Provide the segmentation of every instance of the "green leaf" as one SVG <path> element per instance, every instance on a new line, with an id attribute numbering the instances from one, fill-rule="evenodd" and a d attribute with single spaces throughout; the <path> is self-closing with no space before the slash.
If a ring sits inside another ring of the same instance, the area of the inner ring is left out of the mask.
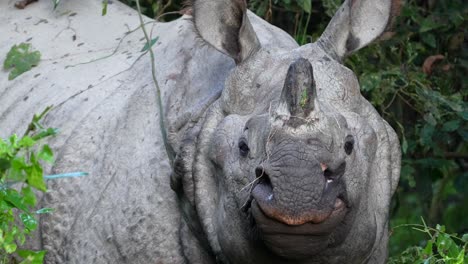
<path id="1" fill-rule="evenodd" d="M 445 232 L 445 226 L 443 225 L 437 224 L 436 226 L 436 230 L 437 230 L 443 233 Z"/>
<path id="2" fill-rule="evenodd" d="M 12 134 L 14 135 L 11 135 L 9 139 L 11 147 L 13 148 L 17 148 L 18 146 L 18 136 L 16 134 Z"/>
<path id="3" fill-rule="evenodd" d="M 141 51 L 142 52 L 144 52 L 148 50 L 158 41 L 159 37 L 158 35 L 156 38 L 155 36 L 154 40 L 153 38 L 149 44 L 147 41 Z"/>
<path id="4" fill-rule="evenodd" d="M 32 137 L 32 139 L 37 141 L 44 138 L 55 135 L 58 133 L 58 129 L 52 128 L 48 128 L 48 129 L 40 131 L 40 132 Z"/>
<path id="5" fill-rule="evenodd" d="M 4 248 L 7 253 L 10 254 L 16 251 L 17 247 L 18 246 L 14 243 L 7 243 L 9 244 L 4 244 Z"/>
<path id="6" fill-rule="evenodd" d="M 108 0 L 103 0 L 102 3 L 103 7 L 102 8 L 102 16 L 105 16 L 107 14 Z"/>
<path id="7" fill-rule="evenodd" d="M 433 243 L 432 241 L 428 241 L 426 246 L 423 251 L 423 255 L 424 254 L 427 256 L 431 256 L 432 254 L 433 247 Z"/>
<path id="8" fill-rule="evenodd" d="M 405 155 L 407 153 L 408 145 L 408 141 L 407 143 L 406 137 L 403 136 L 402 143 L 401 148 L 402 146 L 402 151 Z"/>
<path id="9" fill-rule="evenodd" d="M 423 118 L 425 118 L 423 119 L 431 125 L 434 126 L 436 126 L 437 122 L 432 113 L 426 113 Z"/>
<path id="10" fill-rule="evenodd" d="M 4 200 L 10 203 L 15 207 L 23 211 L 28 211 L 28 209 L 21 196 L 16 190 L 12 189 L 8 189 L 7 191 L 6 189 L 6 194 L 4 198 Z"/>
<path id="11" fill-rule="evenodd" d="M 35 145 L 36 141 L 31 138 L 32 137 L 26 136 L 22 138 L 19 142 L 20 147 L 27 147 L 25 148 L 31 147 Z"/>
<path id="12" fill-rule="evenodd" d="M 51 149 L 48 145 L 44 145 L 41 150 L 38 154 L 38 159 L 44 160 L 45 161 L 49 163 L 53 163 L 54 161 L 53 153 Z"/>
<path id="13" fill-rule="evenodd" d="M 4 171 L 8 170 L 11 166 L 11 162 L 7 159 L 3 158 L 0 158 L 0 171 Z"/>
<path id="14" fill-rule="evenodd" d="M 27 178 L 28 184 L 37 189 L 45 192 L 46 191 L 46 187 L 43 176 L 43 171 L 41 166 L 38 162 L 34 154 L 32 152 L 30 160 L 33 165 L 26 169 L 27 173 Z"/>
<path id="15" fill-rule="evenodd" d="M 19 256 L 23 258 L 24 260 L 19 264 L 41 264 L 43 263 L 46 252 L 44 249 L 44 251 L 40 251 L 22 250 L 18 250 L 17 252 Z"/>
<path id="16" fill-rule="evenodd" d="M 451 120 L 453 121 L 446 122 L 443 126 L 442 130 L 448 132 L 452 132 L 456 130 L 460 127 L 461 121 L 459 120 Z"/>
<path id="17" fill-rule="evenodd" d="M 468 243 L 468 233 L 464 234 L 462 237 L 462 241 L 466 243 Z"/>
<path id="18" fill-rule="evenodd" d="M 339 0 L 328 0 L 326 1 L 322 1 L 322 4 L 325 8 L 327 16 L 331 18 L 336 13 L 339 8 L 341 4 L 341 1 Z"/>
<path id="19" fill-rule="evenodd" d="M 298 4 L 305 12 L 310 13 L 311 13 L 312 7 L 312 0 L 298 0 L 297 2 Z"/>
<path id="20" fill-rule="evenodd" d="M 437 237 L 437 239 L 436 243 L 439 254 L 444 257 L 448 257 L 457 258 L 459 254 L 460 249 L 448 234 L 442 233 Z"/>
<path id="21" fill-rule="evenodd" d="M 434 126 L 427 124 L 426 123 L 420 133 L 420 140 L 422 145 L 429 146 L 434 143 L 432 139 L 434 131 Z"/>
<path id="22" fill-rule="evenodd" d="M 24 157 L 20 156 L 21 157 L 15 157 L 11 162 L 11 167 L 8 171 L 6 179 L 10 181 L 18 182 L 19 181 L 23 181 L 25 178 L 25 172 L 24 170 L 28 168 L 28 166 L 25 161 Z"/>
<path id="23" fill-rule="evenodd" d="M 461 111 L 463 112 L 458 112 L 458 115 L 465 120 L 468 120 L 468 111 Z"/>
<path id="24" fill-rule="evenodd" d="M 461 25 L 465 20 L 465 19 L 461 13 L 461 12 L 458 11 L 454 12 L 452 10 L 452 14 L 449 17 L 450 21 L 457 27 Z"/>
<path id="25" fill-rule="evenodd" d="M 27 43 L 21 43 L 21 44 L 13 46 L 8 53 L 6 58 L 4 62 L 4 68 L 7 69 L 13 68 L 9 75 L 8 79 L 12 80 L 25 72 L 29 71 L 32 67 L 37 66 L 39 62 L 42 54 L 38 51 L 31 51 L 31 44 Z"/>
<path id="26" fill-rule="evenodd" d="M 3 198 L 1 199 L 0 200 L 0 211 L 6 212 L 7 211 L 14 207 L 14 205 L 4 200 L 4 198 Z"/>
<path id="27" fill-rule="evenodd" d="M 22 191 L 23 199 L 24 203 L 32 207 L 34 207 L 36 204 L 36 197 L 30 186 L 25 186 L 27 187 L 23 187 L 21 193 Z"/>
<path id="28" fill-rule="evenodd" d="M 439 28 L 442 26 L 441 23 L 437 23 L 432 19 L 434 18 L 430 16 L 428 17 L 422 21 L 421 26 L 419 30 L 420 33 L 422 33 L 435 29 Z"/>
<path id="29" fill-rule="evenodd" d="M 437 46 L 436 39 L 434 35 L 429 33 L 425 33 L 427 34 L 421 34 L 421 38 L 423 42 L 433 48 L 436 48 Z"/>
<path id="30" fill-rule="evenodd" d="M 36 229 L 38 224 L 36 219 L 28 213 L 21 213 L 20 216 L 20 218 L 26 228 L 30 231 L 32 231 Z"/>

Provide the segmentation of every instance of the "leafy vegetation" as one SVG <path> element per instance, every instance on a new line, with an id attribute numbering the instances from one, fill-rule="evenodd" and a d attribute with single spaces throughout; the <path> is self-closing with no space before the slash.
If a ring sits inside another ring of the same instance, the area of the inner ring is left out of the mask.
<path id="1" fill-rule="evenodd" d="M 456 239 L 455 233 L 462 234 L 468 232 L 468 197 L 464 194 L 468 187 L 468 148 L 466 143 L 468 139 L 467 76 L 468 61 L 466 35 L 467 28 L 468 2 L 461 0 L 444 1 L 440 0 L 407 0 L 395 22 L 394 31 L 387 34 L 387 40 L 372 45 L 353 55 L 345 63 L 358 75 L 363 95 L 368 98 L 380 113 L 395 129 L 399 135 L 403 152 L 401 180 L 393 201 L 391 222 L 392 232 L 390 245 L 391 263 L 466 263 L 466 236 Z M 301 44 L 316 41 L 332 16 L 341 4 L 342 0 L 249 0 L 249 8 L 268 21 L 289 32 Z M 143 13 L 153 18 L 165 12 L 183 9 L 183 0 L 141 0 Z M 421 227 L 414 226 L 422 217 L 429 222 Z M 121 0 L 134 7 L 136 0 Z M 426 226 L 437 226 L 434 230 Z M 442 222 L 446 227 L 438 226 Z M 164 17 L 169 20 L 174 17 Z"/>
<path id="2" fill-rule="evenodd" d="M 11 80 L 15 79 L 18 76 L 28 71 L 33 67 L 38 65 L 42 54 L 38 51 L 32 51 L 31 44 L 27 43 L 21 43 L 21 44 L 13 46 L 8 53 L 3 65 L 6 70 L 11 69 L 8 79 Z"/>
<path id="3" fill-rule="evenodd" d="M 468 262 L 468 255 L 466 251 L 468 244 L 468 234 L 463 235 L 462 239 L 454 234 L 449 234 L 445 232 L 445 227 L 443 226 L 437 225 L 436 229 L 428 227 L 423 220 L 423 225 L 405 225 L 413 228 L 412 229 L 426 234 L 430 238 L 425 243 L 424 248 L 420 246 L 413 246 L 408 248 L 398 256 L 395 256 L 389 260 L 389 264 L 411 264 L 418 263 L 431 264 L 436 263 L 459 264 L 463 264 Z"/>
<path id="4" fill-rule="evenodd" d="M 40 115 L 34 115 L 32 120 L 23 136 L 19 137 L 15 134 L 6 139 L 0 139 L 0 263 L 10 263 L 12 254 L 15 253 L 24 260 L 20 263 L 42 263 L 46 251 L 35 251 L 20 249 L 17 247 L 24 244 L 26 239 L 39 226 L 35 215 L 52 212 L 52 208 L 43 208 L 39 210 L 34 210 L 37 204 L 35 190 L 46 192 L 46 187 L 43 175 L 43 168 L 41 162 L 53 163 L 53 154 L 51 148 L 46 144 L 41 144 L 41 141 L 56 134 L 58 130 L 51 128 L 44 128 L 39 122 L 51 108 L 47 107 Z"/>
<path id="5" fill-rule="evenodd" d="M 393 36 L 390 40 L 372 46 L 350 58 L 347 63 L 359 76 L 362 90 L 382 115 L 398 132 L 401 142 L 403 154 L 401 180 L 395 196 L 391 222 L 393 226 L 410 223 L 416 223 L 422 215 L 431 227 L 443 222 L 449 233 L 466 233 L 468 229 L 468 220 L 463 214 L 468 211 L 468 201 L 465 191 L 468 187 L 467 170 L 467 144 L 468 134 L 466 101 L 468 93 L 466 86 L 467 61 L 466 44 L 463 40 L 466 28 L 467 7 L 463 1 L 438 1 L 432 6 L 419 4 L 415 1 L 409 1 L 402 11 Z M 391 240 L 391 250 L 394 255 L 411 245 L 424 246 L 424 234 L 412 229 L 394 230 Z"/>

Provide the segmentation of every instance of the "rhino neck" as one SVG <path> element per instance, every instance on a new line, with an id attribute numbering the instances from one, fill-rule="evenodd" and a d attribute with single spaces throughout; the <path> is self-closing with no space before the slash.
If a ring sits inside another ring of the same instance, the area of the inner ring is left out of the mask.
<path id="1" fill-rule="evenodd" d="M 178 148 L 178 152 L 173 165 L 173 170 L 171 174 L 171 189 L 176 192 L 178 205 L 182 216 L 179 236 L 182 252 L 188 263 L 217 263 L 220 257 L 217 257 L 211 246 L 203 227 L 195 204 L 195 186 L 192 172 L 197 147 L 201 130 L 207 118 L 206 116 L 209 108 L 214 104 L 219 97 L 221 90 L 209 98 L 200 106 L 200 110 L 191 114 L 189 119 L 183 120 L 185 123 L 178 128 L 180 141 L 173 142 Z"/>
<path id="2" fill-rule="evenodd" d="M 182 216 L 179 231 L 179 236 L 182 252 L 188 263 L 190 263 L 194 260 L 200 263 L 216 263 L 216 257 L 210 246 L 205 234 L 204 233 L 196 211 L 194 206 L 190 204 L 189 200 L 184 193 L 178 193 L 178 203 Z"/>
<path id="3" fill-rule="evenodd" d="M 199 260 L 198 263 L 215 263 L 216 257 L 204 232 L 194 203 L 193 193 L 184 191 L 193 187 L 193 181 L 189 173 L 191 172 L 186 170 L 186 165 L 181 156 L 181 151 L 176 158 L 173 172 L 171 176 L 171 188 L 177 193 L 177 203 L 181 213 L 181 219 L 179 231 L 179 236 L 182 252 L 187 261 L 190 262 L 195 259 Z M 175 184 L 174 180 L 175 177 L 180 177 L 180 182 Z"/>

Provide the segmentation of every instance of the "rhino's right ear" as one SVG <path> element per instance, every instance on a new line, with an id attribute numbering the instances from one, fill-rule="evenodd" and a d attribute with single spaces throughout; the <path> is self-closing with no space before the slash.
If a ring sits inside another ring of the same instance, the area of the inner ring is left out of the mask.
<path id="1" fill-rule="evenodd" d="M 192 0 L 193 15 L 196 29 L 202 38 L 208 43 L 218 50 L 234 59 L 237 64 L 243 61 L 260 48 L 260 43 L 247 16 L 247 5 L 245 0 Z"/>
<path id="2" fill-rule="evenodd" d="M 319 45 L 331 56 L 339 61 L 343 61 L 347 56 L 369 44 L 384 33 L 392 23 L 392 18 L 398 14 L 401 6 L 401 0 L 346 0 L 338 10 L 318 41 Z"/>

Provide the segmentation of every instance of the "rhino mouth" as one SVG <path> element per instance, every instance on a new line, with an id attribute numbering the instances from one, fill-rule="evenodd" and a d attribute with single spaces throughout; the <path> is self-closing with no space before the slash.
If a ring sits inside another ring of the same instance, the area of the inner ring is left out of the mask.
<path id="1" fill-rule="evenodd" d="M 260 208 L 257 202 L 253 200 L 251 211 L 260 238 L 268 249 L 276 255 L 286 259 L 303 259 L 312 257 L 318 255 L 331 246 L 336 243 L 335 239 L 341 239 L 334 236 L 334 231 L 338 230 L 343 224 L 347 209 L 343 208 L 333 211 L 326 220 L 317 224 L 310 222 L 299 225 L 291 226 L 278 221 L 267 216 Z"/>
<path id="2" fill-rule="evenodd" d="M 293 213 L 286 212 L 275 205 L 274 196 L 271 185 L 268 184 L 268 180 L 262 180 L 253 188 L 252 193 L 253 198 L 256 200 L 257 204 L 263 213 L 270 218 L 283 223 L 289 226 L 296 226 L 308 223 L 319 224 L 331 218 L 334 218 L 340 215 L 347 210 L 347 207 L 342 194 L 340 194 L 335 198 L 333 203 L 321 208 L 313 208 L 306 210 L 293 212 Z M 334 198 L 323 196 L 320 204 L 327 204 L 326 200 L 331 200 Z M 325 188 L 333 188 L 328 186 Z"/>
<path id="3" fill-rule="evenodd" d="M 301 259 L 317 255 L 325 249 L 332 246 L 342 240 L 342 229 L 346 227 L 345 219 L 350 210 L 346 197 L 346 193 L 342 181 L 327 181 L 323 192 L 317 207 L 304 210 L 294 210 L 294 208 L 287 208 L 287 210 L 277 206 L 275 202 L 273 187 L 269 181 L 268 177 L 264 177 L 256 184 L 251 193 L 250 211 L 253 217 L 254 223 L 261 239 L 270 250 L 277 255 L 289 259 Z"/>

